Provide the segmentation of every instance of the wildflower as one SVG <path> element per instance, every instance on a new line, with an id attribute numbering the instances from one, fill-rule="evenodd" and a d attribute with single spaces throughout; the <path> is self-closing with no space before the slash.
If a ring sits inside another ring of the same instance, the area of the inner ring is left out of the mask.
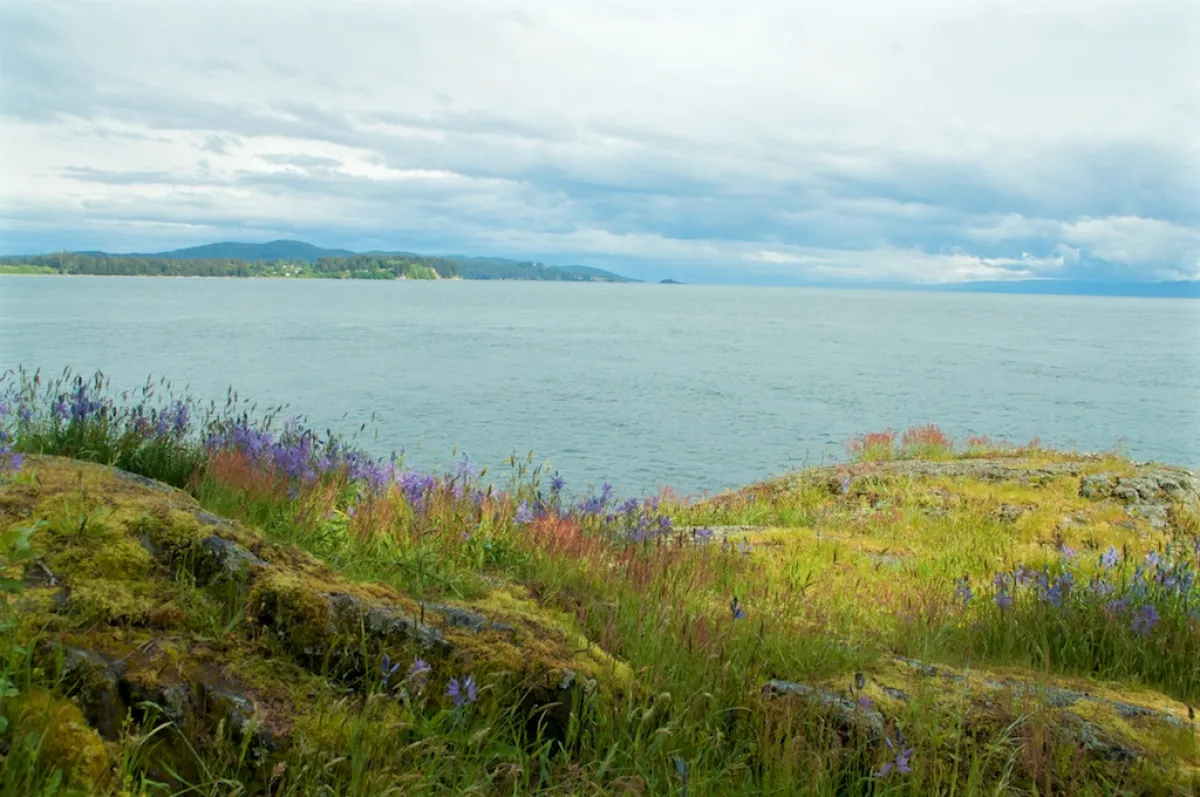
<path id="1" fill-rule="evenodd" d="M 183 435 L 186 431 L 190 422 L 190 413 L 187 405 L 179 401 L 175 401 L 167 415 L 171 426 L 171 430 L 177 435 Z"/>
<path id="2" fill-rule="evenodd" d="M 418 693 L 423 690 L 427 682 L 432 669 L 430 665 L 421 658 L 416 658 L 406 674 L 405 679 L 406 683 L 414 692 Z"/>
<path id="3" fill-rule="evenodd" d="M 401 665 L 399 662 L 392 663 L 389 655 L 385 653 L 382 657 L 381 666 L 381 687 L 384 691 L 388 689 L 390 677 L 398 671 Z"/>
<path id="4" fill-rule="evenodd" d="M 639 505 L 638 499 L 634 498 L 630 498 L 617 507 L 616 514 L 621 515 L 632 515 L 637 512 Z"/>
<path id="5" fill-rule="evenodd" d="M 694 529 L 693 534 L 696 543 L 705 544 L 711 541 L 714 535 L 713 529 L 706 527 Z"/>
<path id="6" fill-rule="evenodd" d="M 858 699 L 858 704 L 864 711 L 873 709 L 873 699 L 865 695 L 861 695 Z"/>
<path id="7" fill-rule="evenodd" d="M 561 492 L 565 485 L 565 481 L 556 471 L 551 478 L 551 493 L 556 495 Z"/>
<path id="8" fill-rule="evenodd" d="M 851 480 L 849 476 L 845 476 L 841 482 L 840 491 L 842 495 L 848 495 L 850 491 L 851 485 Z"/>
<path id="9" fill-rule="evenodd" d="M 1130 626 L 1133 632 L 1142 636 L 1150 634 L 1158 622 L 1159 615 L 1156 609 L 1150 605 L 1145 605 L 1135 613 Z"/>
<path id="10" fill-rule="evenodd" d="M 32 409 L 28 407 L 23 406 L 19 408 L 17 413 L 18 419 L 22 424 L 28 424 L 32 421 L 33 413 Z"/>
<path id="11" fill-rule="evenodd" d="M 1003 611 L 1006 610 L 1012 606 L 1013 600 L 1006 587 L 1002 587 L 995 593 L 994 600 L 996 606 Z"/>
<path id="12" fill-rule="evenodd" d="M 1109 569 L 1116 567 L 1120 560 L 1120 555 L 1115 546 L 1111 546 L 1100 558 L 1100 563 L 1104 568 Z"/>
<path id="13" fill-rule="evenodd" d="M 1145 568 L 1155 568 L 1160 567 L 1162 563 L 1162 559 L 1156 551 L 1150 551 L 1145 558 Z"/>
<path id="14" fill-rule="evenodd" d="M 901 737 L 900 742 L 901 749 L 898 750 L 890 737 L 885 739 L 889 748 L 895 755 L 895 759 L 884 764 L 880 771 L 876 773 L 876 777 L 882 778 L 887 776 L 894 770 L 902 774 L 911 772 L 910 761 L 913 752 L 913 748 L 903 748 L 903 741 Z"/>
<path id="15" fill-rule="evenodd" d="M 472 675 L 468 675 L 461 682 L 456 678 L 451 678 L 448 684 L 446 694 L 453 700 L 456 707 L 460 707 L 467 704 L 473 703 L 478 699 L 477 689 L 477 685 Z"/>
<path id="16" fill-rule="evenodd" d="M 1122 598 L 1108 601 L 1105 605 L 1105 612 L 1114 616 L 1124 613 L 1127 608 L 1128 604 L 1127 600 Z"/>
<path id="17" fill-rule="evenodd" d="M 1055 608 L 1061 608 L 1065 597 L 1063 588 L 1060 582 L 1056 581 L 1052 587 L 1046 592 L 1045 599 Z"/>
<path id="18" fill-rule="evenodd" d="M 969 576 L 965 575 L 956 580 L 956 597 L 961 603 L 965 605 L 969 603 L 973 597 L 973 591 L 969 583 Z"/>
<path id="19" fill-rule="evenodd" d="M 744 619 L 746 615 L 737 597 L 735 595 L 730 602 L 730 607 L 733 620 L 737 620 Z"/>
<path id="20" fill-rule="evenodd" d="M 738 543 L 738 552 L 746 555 L 750 554 L 752 550 L 752 546 L 747 537 L 742 539 L 744 540 Z"/>
<path id="21" fill-rule="evenodd" d="M 534 514 L 527 501 L 523 500 L 519 506 L 514 517 L 514 521 L 519 525 L 524 525 L 534 521 Z"/>
<path id="22" fill-rule="evenodd" d="M 478 475 L 478 469 L 474 464 L 470 462 L 468 457 L 464 455 L 463 459 L 456 463 L 456 471 L 455 478 L 462 481 L 468 481 L 474 478 Z"/>

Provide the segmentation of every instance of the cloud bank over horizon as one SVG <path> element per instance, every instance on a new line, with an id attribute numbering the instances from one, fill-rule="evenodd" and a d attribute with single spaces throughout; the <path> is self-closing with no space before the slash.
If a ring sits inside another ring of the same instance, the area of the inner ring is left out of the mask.
<path id="1" fill-rule="evenodd" d="M 77 249 L 155 251 L 218 241 L 297 238 L 328 247 L 493 255 L 600 266 L 633 276 L 713 282 L 945 282 L 1042 278 L 1129 280 L 1200 279 L 1200 8 L 1191 2 L 1078 0 L 946 0 L 736 3 L 731 0 L 436 2 L 55 2 L 9 2 L 0 7 L 0 246 L 5 254 Z"/>

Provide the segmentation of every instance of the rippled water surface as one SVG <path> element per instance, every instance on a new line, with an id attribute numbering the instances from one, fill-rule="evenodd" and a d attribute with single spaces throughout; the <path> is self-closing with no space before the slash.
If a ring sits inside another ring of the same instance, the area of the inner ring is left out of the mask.
<path id="1" fill-rule="evenodd" d="M 685 286 L 528 283 L 298 281 L 0 276 L 0 365 L 106 372 L 119 387 L 139 386 L 149 375 L 165 377 L 205 398 L 223 398 L 229 385 L 264 404 L 287 403 L 319 427 L 352 431 L 375 416 L 364 444 L 381 454 L 405 446 L 407 462 L 427 467 L 450 462 L 455 447 L 493 468 L 515 450 L 549 461 L 577 488 L 609 480 L 624 493 L 646 492 L 667 484 L 688 493 L 736 486 L 808 463 L 842 457 L 844 442 L 855 433 L 934 421 L 954 435 L 974 433 L 1097 449 L 1124 443 L 1134 456 L 1200 466 L 1200 301 Z"/>

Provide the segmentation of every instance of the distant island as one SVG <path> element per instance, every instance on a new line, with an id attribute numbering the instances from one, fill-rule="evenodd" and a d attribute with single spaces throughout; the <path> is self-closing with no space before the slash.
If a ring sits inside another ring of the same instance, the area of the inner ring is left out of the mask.
<path id="1" fill-rule="evenodd" d="M 670 285 L 681 285 L 686 284 L 669 278 L 661 280 L 659 284 Z"/>
<path id="2" fill-rule="evenodd" d="M 623 276 L 587 266 L 558 266 L 493 257 L 433 256 L 404 252 L 376 252 L 358 253 L 337 249 L 323 249 L 301 241 L 279 240 L 260 244 L 226 242 L 150 254 L 115 254 L 98 251 L 65 252 L 0 257 L 0 274 L 201 277 L 365 279 L 410 279 L 523 280 L 589 282 L 639 282 Z"/>

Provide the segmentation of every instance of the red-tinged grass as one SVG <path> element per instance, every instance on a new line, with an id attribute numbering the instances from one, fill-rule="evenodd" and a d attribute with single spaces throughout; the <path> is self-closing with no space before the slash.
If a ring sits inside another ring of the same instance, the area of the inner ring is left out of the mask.
<path id="1" fill-rule="evenodd" d="M 846 452 L 851 462 L 868 463 L 915 459 L 926 460 L 944 460 L 952 458 L 1019 458 L 1055 454 L 1036 437 L 1023 444 L 981 435 L 968 435 L 960 445 L 937 425 L 926 424 L 910 427 L 901 434 L 892 429 L 857 435 L 846 444 Z"/>
<path id="2" fill-rule="evenodd" d="M 905 431 L 901 438 L 901 448 L 903 456 L 907 458 L 929 459 L 933 460 L 949 458 L 954 453 L 954 440 L 943 432 L 938 426 L 931 424 L 916 426 Z"/>
<path id="3" fill-rule="evenodd" d="M 892 459 L 896 457 L 895 443 L 898 436 L 896 430 L 888 430 L 857 435 L 848 442 L 846 447 L 847 453 L 852 460 L 861 462 L 884 461 Z"/>
<path id="4" fill-rule="evenodd" d="M 1017 458 L 1026 457 L 1046 452 L 1046 448 L 1039 438 L 1033 438 L 1025 444 L 1015 443 L 1001 438 L 993 439 L 985 435 L 971 435 L 965 439 L 962 455 L 966 457 L 991 458 Z"/>

